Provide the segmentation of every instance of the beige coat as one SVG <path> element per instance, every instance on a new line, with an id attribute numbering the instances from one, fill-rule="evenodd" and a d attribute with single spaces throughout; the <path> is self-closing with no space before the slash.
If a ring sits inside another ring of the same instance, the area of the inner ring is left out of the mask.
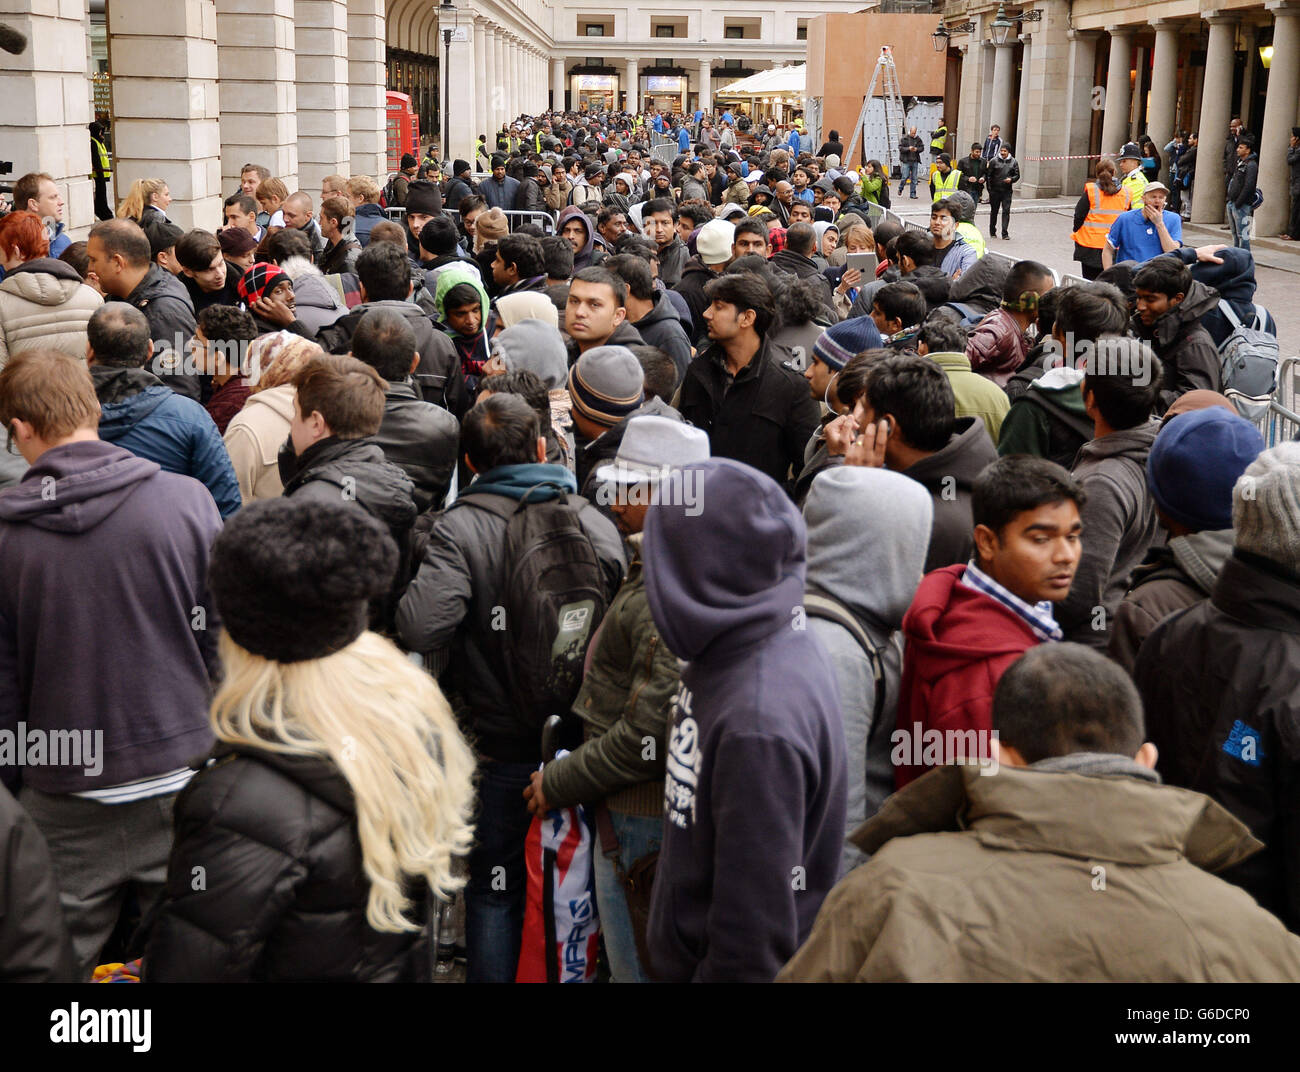
<path id="1" fill-rule="evenodd" d="M 228 424 L 224 439 L 238 482 L 243 504 L 256 500 L 278 498 L 282 493 L 283 487 L 278 468 L 278 452 L 288 437 L 294 410 L 295 388 L 287 384 L 258 392 L 250 396 L 244 407 Z"/>
<path id="2" fill-rule="evenodd" d="M 809 938 L 778 976 L 778 981 L 1082 982 L 1300 981 L 1300 940 L 1242 890 L 1213 875 L 1262 849 L 1243 824 L 1203 794 L 1122 776 L 1102 776 L 1006 767 L 987 777 L 976 767 L 947 766 L 932 771 L 897 793 L 849 839 L 874 857 L 844 878 L 826 898 Z"/>
<path id="3" fill-rule="evenodd" d="M 47 258 L 28 262 L 0 281 L 0 367 L 6 364 L 11 354 L 31 349 L 48 347 L 84 360 L 87 350 L 86 324 L 94 313 L 104 301 L 95 290 L 84 283 L 69 265 Z"/>

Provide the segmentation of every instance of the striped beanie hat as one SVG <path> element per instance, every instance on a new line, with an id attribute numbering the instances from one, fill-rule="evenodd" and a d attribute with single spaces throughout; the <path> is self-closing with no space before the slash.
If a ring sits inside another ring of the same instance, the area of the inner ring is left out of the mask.
<path id="1" fill-rule="evenodd" d="M 238 282 L 237 287 L 240 297 L 250 306 L 269 293 L 281 280 L 290 278 L 282 268 L 272 263 L 258 262 L 248 268 Z"/>
<path id="2" fill-rule="evenodd" d="M 595 347 L 582 354 L 569 373 L 569 391 L 573 410 L 591 422 L 606 428 L 612 427 L 642 404 L 644 377 L 642 366 L 633 353 L 623 345 Z"/>
<path id="3" fill-rule="evenodd" d="M 813 355 L 834 371 L 841 371 L 849 360 L 861 352 L 882 347 L 883 341 L 871 316 L 860 316 L 834 325 L 825 331 L 813 346 Z"/>

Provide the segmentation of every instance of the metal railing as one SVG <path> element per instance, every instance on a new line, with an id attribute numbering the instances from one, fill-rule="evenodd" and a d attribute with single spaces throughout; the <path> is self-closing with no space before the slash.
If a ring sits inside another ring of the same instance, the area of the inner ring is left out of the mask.
<path id="1" fill-rule="evenodd" d="M 505 212 L 511 232 L 517 229 L 527 223 L 537 223 L 546 235 L 556 234 L 556 226 L 554 218 L 547 212 L 515 210 L 501 210 Z M 393 206 L 386 209 L 385 213 L 390 221 L 400 223 L 404 222 L 406 211 L 404 207 Z M 442 213 L 459 223 L 459 211 L 443 207 Z"/>
<path id="2" fill-rule="evenodd" d="M 1300 370 L 1300 356 L 1283 359 L 1279 367 L 1278 385 L 1267 413 L 1261 423 L 1260 432 L 1269 448 L 1279 443 L 1300 438 Z"/>

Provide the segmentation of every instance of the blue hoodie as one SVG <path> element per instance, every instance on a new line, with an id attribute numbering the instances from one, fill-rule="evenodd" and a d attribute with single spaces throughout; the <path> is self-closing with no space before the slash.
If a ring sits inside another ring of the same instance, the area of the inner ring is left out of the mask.
<path id="1" fill-rule="evenodd" d="M 846 779 L 840 703 L 830 658 L 806 625 L 802 603 L 805 580 L 805 528 L 801 517 L 779 485 L 757 470 L 727 458 L 683 467 L 681 492 L 648 510 L 643 545 L 647 597 L 655 623 L 670 651 L 686 661 L 674 710 L 666 768 L 664 833 L 648 925 L 649 954 L 656 977 L 666 981 L 770 982 L 806 938 L 824 898 L 836 880 L 845 831 Z"/>

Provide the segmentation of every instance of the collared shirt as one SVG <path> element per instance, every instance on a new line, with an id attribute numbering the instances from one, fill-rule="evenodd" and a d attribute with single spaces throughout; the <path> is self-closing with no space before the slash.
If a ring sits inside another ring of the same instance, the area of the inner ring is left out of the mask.
<path id="1" fill-rule="evenodd" d="M 1107 241 L 1115 251 L 1115 262 L 1132 261 L 1143 263 L 1161 255 L 1164 251 L 1154 224 L 1145 218 L 1143 208 L 1134 208 L 1122 213 L 1114 220 L 1107 234 Z M 1178 214 L 1166 209 L 1162 213 L 1166 229 L 1172 239 L 1182 242 L 1181 219 Z"/>
<path id="2" fill-rule="evenodd" d="M 995 600 L 1024 620 L 1036 637 L 1042 641 L 1061 641 L 1064 633 L 1054 618 L 1051 601 L 1044 601 L 1032 606 L 1019 598 L 978 568 L 973 559 L 967 566 L 960 583 Z"/>

